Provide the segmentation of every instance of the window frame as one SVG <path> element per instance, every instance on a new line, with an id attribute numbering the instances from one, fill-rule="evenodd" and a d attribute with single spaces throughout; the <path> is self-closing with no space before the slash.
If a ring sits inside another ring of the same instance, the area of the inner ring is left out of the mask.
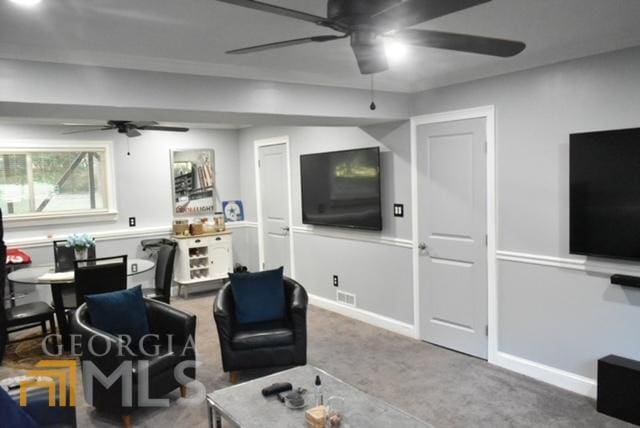
<path id="1" fill-rule="evenodd" d="M 1 140 L 0 145 L 0 155 L 10 153 L 68 152 L 95 151 L 99 150 L 104 152 L 104 181 L 106 192 L 105 202 L 106 206 L 101 209 L 95 209 L 49 212 L 21 214 L 9 214 L 3 213 L 3 220 L 7 228 L 74 223 L 84 223 L 116 220 L 118 215 L 115 191 L 115 177 L 113 157 L 113 141 L 105 141 L 33 140 Z"/>

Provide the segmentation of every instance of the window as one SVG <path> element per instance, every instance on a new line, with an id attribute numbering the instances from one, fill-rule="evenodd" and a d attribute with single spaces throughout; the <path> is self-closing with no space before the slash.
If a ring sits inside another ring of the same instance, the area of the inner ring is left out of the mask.
<path id="1" fill-rule="evenodd" d="M 108 183 L 108 151 L 106 146 L 85 148 L 50 148 L 36 149 L 28 148 L 0 149 L 0 207 L 7 220 L 18 219 L 62 217 L 109 213 L 111 207 Z"/>

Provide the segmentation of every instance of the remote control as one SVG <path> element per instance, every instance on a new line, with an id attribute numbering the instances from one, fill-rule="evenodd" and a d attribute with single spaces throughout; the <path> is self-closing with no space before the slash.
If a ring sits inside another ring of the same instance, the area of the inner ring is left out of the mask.
<path id="1" fill-rule="evenodd" d="M 275 383 L 270 386 L 263 389 L 262 390 L 262 395 L 266 397 L 286 391 L 289 391 L 293 389 L 291 383 Z"/>

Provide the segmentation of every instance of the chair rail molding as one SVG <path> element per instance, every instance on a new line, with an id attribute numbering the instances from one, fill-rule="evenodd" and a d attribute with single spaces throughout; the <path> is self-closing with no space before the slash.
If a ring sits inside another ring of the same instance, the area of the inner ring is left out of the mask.
<path id="1" fill-rule="evenodd" d="M 117 229 L 95 232 L 86 232 L 95 238 L 103 241 L 152 237 L 161 236 L 170 236 L 173 229 L 169 226 L 154 226 L 156 227 Z M 27 237 L 23 238 L 5 238 L 6 247 L 13 248 L 17 247 L 25 249 L 50 246 L 52 241 L 66 238 L 68 234 L 56 234 L 58 235 Z M 235 222 L 226 224 L 227 229 L 253 228 L 257 228 L 257 224 L 253 222 Z"/>
<path id="2" fill-rule="evenodd" d="M 355 231 L 344 232 L 332 230 L 325 230 L 310 226 L 294 226 L 292 230 L 294 234 L 309 235 L 317 236 L 335 239 L 346 240 L 393 246 L 408 248 L 413 248 L 412 240 L 388 236 L 373 235 L 372 233 Z"/>
<path id="3" fill-rule="evenodd" d="M 636 262 L 620 261 L 610 261 L 599 259 L 591 259 L 587 257 L 573 257 L 569 258 L 511 251 L 499 250 L 497 253 L 497 259 L 501 261 L 506 261 L 573 270 L 610 275 L 618 273 L 640 276 L 640 263 Z"/>

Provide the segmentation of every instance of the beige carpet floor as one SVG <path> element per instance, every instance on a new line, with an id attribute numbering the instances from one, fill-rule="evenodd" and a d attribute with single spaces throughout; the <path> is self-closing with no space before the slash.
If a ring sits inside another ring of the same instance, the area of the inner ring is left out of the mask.
<path id="1" fill-rule="evenodd" d="M 309 363 L 323 369 L 363 390 L 415 415 L 437 427 L 621 427 L 629 425 L 596 412 L 593 400 L 554 387 L 490 365 L 484 361 L 399 335 L 311 306 L 308 317 Z M 197 315 L 197 356 L 202 365 L 198 368 L 197 377 L 209 391 L 229 386 L 228 377 L 222 372 L 218 340 L 212 314 L 214 292 L 171 301 L 174 306 Z M 206 404 L 191 406 L 176 405 L 175 401 L 179 396 L 177 391 L 170 395 L 173 404 L 168 408 L 143 409 L 133 413 L 135 426 L 155 428 L 174 427 L 198 428 L 207 426 Z M 77 411 L 79 427 L 105 427 L 120 426 L 120 419 L 99 413 L 84 403 L 80 386 Z M 268 373 L 270 371 L 241 372 L 240 381 L 248 380 Z M 15 370 L 0 369 L 0 378 Z"/>

